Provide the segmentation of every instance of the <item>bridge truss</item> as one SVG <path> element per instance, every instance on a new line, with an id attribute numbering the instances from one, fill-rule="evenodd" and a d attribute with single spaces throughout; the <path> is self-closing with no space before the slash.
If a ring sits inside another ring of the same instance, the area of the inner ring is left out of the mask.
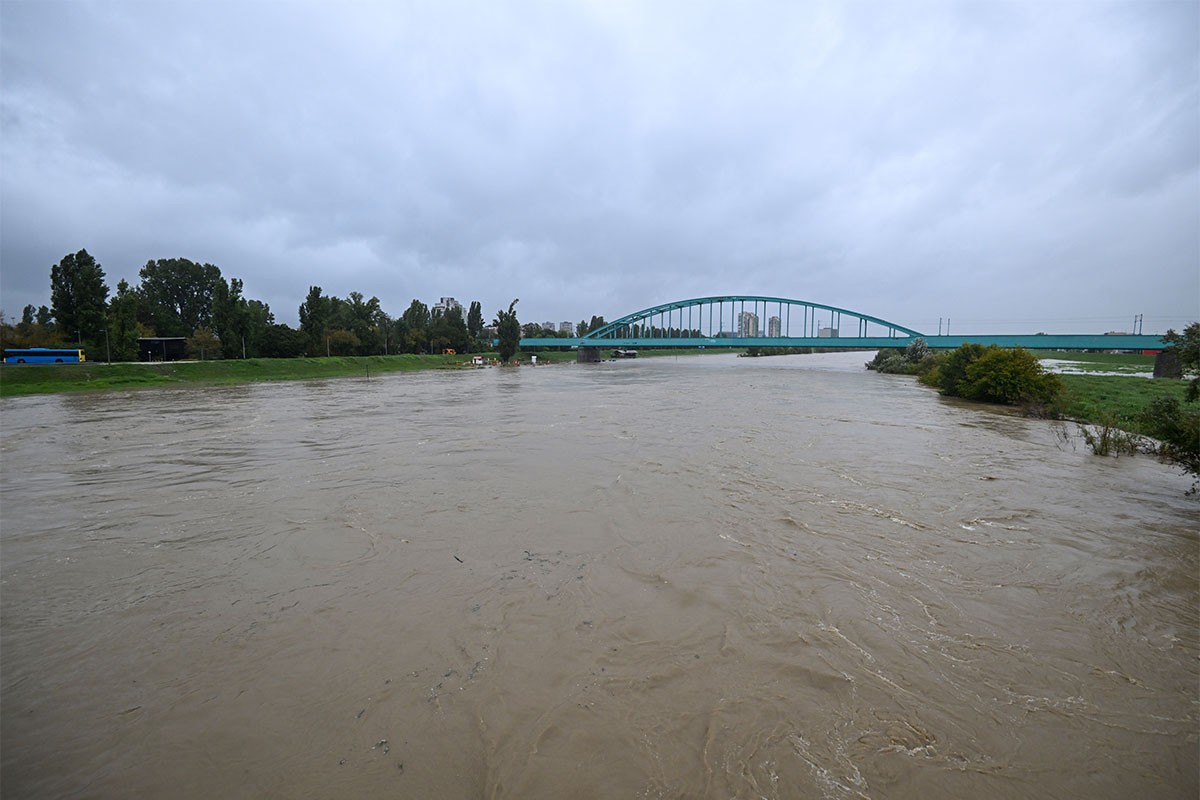
<path id="1" fill-rule="evenodd" d="M 913 329 L 866 314 L 820 303 L 767 296 L 736 295 L 695 298 L 658 305 L 629 314 L 581 337 L 567 338 L 541 337 L 522 338 L 520 344 L 526 348 L 548 347 L 615 348 L 660 347 L 813 347 L 859 349 L 906 346 L 916 338 L 924 338 L 931 348 L 954 348 L 966 342 L 1035 349 L 1156 349 L 1165 346 L 1156 335 L 1030 334 L 963 336 L 927 336 Z"/>
<path id="2" fill-rule="evenodd" d="M 856 337 L 879 335 L 887 337 L 922 335 L 914 330 L 871 316 L 827 305 L 805 301 L 763 296 L 723 296 L 690 299 L 659 305 L 630 314 L 586 335 L 584 339 L 624 339 L 635 338 L 644 340 L 690 338 L 831 338 L 839 335 L 843 325 L 853 324 Z"/>

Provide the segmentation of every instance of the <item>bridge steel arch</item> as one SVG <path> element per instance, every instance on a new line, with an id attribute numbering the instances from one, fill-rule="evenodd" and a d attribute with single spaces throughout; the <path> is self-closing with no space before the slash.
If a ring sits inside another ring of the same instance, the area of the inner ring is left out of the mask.
<path id="1" fill-rule="evenodd" d="M 846 337 L 857 339 L 885 339 L 918 337 L 923 335 L 910 328 L 869 315 L 829 305 L 802 300 L 767 296 L 734 295 L 695 298 L 658 305 L 629 314 L 579 338 L 580 345 L 604 346 L 610 342 L 635 340 L 648 344 L 656 340 L 729 340 L 731 346 L 742 344 L 744 339 L 805 339 Z M 854 323 L 854 332 L 842 334 L 842 326 L 848 320 Z"/>
<path id="2" fill-rule="evenodd" d="M 520 339 L 521 348 L 579 348 L 582 361 L 585 349 L 594 355 L 602 348 L 803 347 L 869 349 L 904 346 L 921 337 L 933 349 L 951 349 L 966 343 L 1045 350 L 1050 349 L 1159 349 L 1166 346 L 1159 335 L 1107 334 L 1027 334 L 932 336 L 874 316 L 812 301 L 753 295 L 733 295 L 695 298 L 662 304 L 631 313 L 579 338 L 533 337 Z"/>

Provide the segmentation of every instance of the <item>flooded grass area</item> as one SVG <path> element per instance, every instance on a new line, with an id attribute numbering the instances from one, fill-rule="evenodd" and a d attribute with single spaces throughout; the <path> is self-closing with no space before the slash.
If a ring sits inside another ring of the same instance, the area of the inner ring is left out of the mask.
<path id="1" fill-rule="evenodd" d="M 1186 381 L 1169 379 L 1143 380 L 1111 375 L 1060 374 L 1065 388 L 1060 411 L 1066 418 L 1088 422 L 1110 419 L 1116 422 L 1124 429 L 1134 433 L 1147 433 L 1137 417 L 1155 400 L 1162 397 L 1173 397 L 1184 403 L 1187 386 Z"/>
<path id="2" fill-rule="evenodd" d="M 1051 352 L 1039 355 L 1039 359 L 1048 371 L 1063 374 L 1094 374 L 1116 376 L 1152 377 L 1154 368 L 1155 356 L 1151 355 L 1124 353 Z"/>

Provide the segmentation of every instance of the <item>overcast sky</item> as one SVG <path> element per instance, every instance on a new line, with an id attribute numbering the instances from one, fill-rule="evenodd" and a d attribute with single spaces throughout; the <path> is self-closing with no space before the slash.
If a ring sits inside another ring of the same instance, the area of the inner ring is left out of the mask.
<path id="1" fill-rule="evenodd" d="M 829 303 L 930 332 L 951 317 L 954 333 L 1127 331 L 1141 313 L 1146 334 L 1200 319 L 1200 2 L 668 2 L 608 0 L 546 2 L 116 1 L 0 0 L 0 308 L 12 318 L 27 304 L 49 304 L 49 268 L 84 247 L 103 265 L 111 290 L 151 259 L 182 257 L 215 264 L 291 326 L 310 284 L 341 297 L 358 290 L 398 316 L 412 300 L 480 300 L 488 321 L 515 297 L 522 322 L 613 318 L 660 303 L 707 295 L 758 294 Z"/>

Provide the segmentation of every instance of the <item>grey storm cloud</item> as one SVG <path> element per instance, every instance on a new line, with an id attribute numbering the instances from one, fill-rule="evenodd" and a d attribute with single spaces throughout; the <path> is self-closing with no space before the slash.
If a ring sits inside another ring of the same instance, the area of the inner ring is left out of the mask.
<path id="1" fill-rule="evenodd" d="M 194 3 L 5 0 L 0 10 L 0 298 L 6 315 L 49 301 L 49 268 L 66 254 L 85 247 L 104 265 L 111 287 L 151 259 L 181 257 L 214 263 L 291 324 L 310 284 L 340 295 L 359 290 L 397 316 L 413 298 L 480 300 L 489 316 L 516 296 L 525 321 L 614 317 L 662 302 L 712 294 L 767 294 L 834 304 L 926 330 L 953 316 L 957 332 L 1127 329 L 1134 314 L 1144 313 L 1146 333 L 1200 317 L 1200 6 L 1193 2 L 1061 3 L 674 2 Z"/>

